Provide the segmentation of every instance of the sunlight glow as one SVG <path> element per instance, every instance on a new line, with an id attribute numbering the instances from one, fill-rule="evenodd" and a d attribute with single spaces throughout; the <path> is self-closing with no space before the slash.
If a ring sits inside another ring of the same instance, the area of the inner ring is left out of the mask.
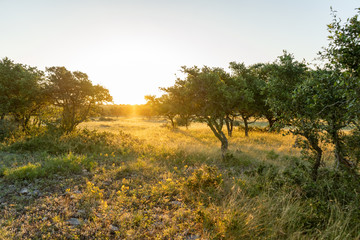
<path id="1" fill-rule="evenodd" d="M 321 47 L 326 46 L 327 24 L 331 21 L 330 5 L 339 12 L 340 17 L 353 15 L 358 3 L 354 1 L 311 1 L 291 2 L 287 1 L 271 2 L 229 1 L 225 2 L 185 1 L 178 2 L 166 1 L 151 2 L 142 0 L 132 2 L 116 1 L 91 1 L 85 3 L 81 1 L 68 2 L 39 0 L 35 2 L 23 1 L 8 1 L 0 3 L 0 25 L 3 36 L 0 40 L 0 58 L 7 57 L 21 63 L 37 67 L 42 70 L 52 66 L 65 66 L 68 70 L 86 72 L 94 84 L 100 84 L 109 89 L 116 103 L 131 104 L 144 103 L 144 95 L 160 95 L 158 88 L 172 85 L 181 66 L 205 65 L 227 68 L 229 62 L 234 61 L 250 64 L 273 61 L 285 49 L 294 54 L 297 59 L 313 60 Z"/>

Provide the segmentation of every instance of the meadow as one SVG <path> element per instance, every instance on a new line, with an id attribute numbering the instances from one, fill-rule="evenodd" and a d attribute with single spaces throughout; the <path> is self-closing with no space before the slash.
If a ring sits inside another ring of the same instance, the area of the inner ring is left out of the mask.
<path id="1" fill-rule="evenodd" d="M 236 128 L 230 140 L 229 153 L 225 159 L 221 158 L 220 143 L 204 123 L 192 123 L 188 129 L 182 126 L 172 130 L 163 119 L 131 118 L 104 118 L 82 123 L 77 131 L 69 134 L 41 132 L 29 137 L 24 136 L 6 140 L 0 146 L 0 239 L 215 239 L 360 239 L 360 188 L 358 181 L 333 169 L 330 146 L 324 156 L 324 164 L 319 173 L 319 179 L 315 182 L 310 178 L 308 161 L 302 157 L 300 149 L 294 147 L 295 139 L 291 134 L 266 132 L 259 123 L 247 138 L 241 128 Z"/>

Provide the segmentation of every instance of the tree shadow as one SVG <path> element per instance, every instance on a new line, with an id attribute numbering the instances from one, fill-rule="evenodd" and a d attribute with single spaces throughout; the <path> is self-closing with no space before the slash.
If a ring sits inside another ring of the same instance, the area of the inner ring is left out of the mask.
<path id="1" fill-rule="evenodd" d="M 190 132 L 179 129 L 174 129 L 173 131 L 181 134 L 198 142 L 202 144 L 207 144 L 208 142 L 203 140 L 203 139 L 200 138 L 195 136 L 192 134 Z"/>

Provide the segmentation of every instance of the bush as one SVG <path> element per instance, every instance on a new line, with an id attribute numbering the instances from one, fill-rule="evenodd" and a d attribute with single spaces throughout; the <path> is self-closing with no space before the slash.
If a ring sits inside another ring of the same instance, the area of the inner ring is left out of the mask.
<path id="1" fill-rule="evenodd" d="M 214 204 L 221 201 L 223 189 L 221 187 L 223 183 L 223 179 L 222 174 L 219 173 L 217 168 L 208 166 L 203 164 L 199 169 L 195 169 L 193 173 L 187 179 L 184 183 L 184 197 L 188 200 L 195 202 L 201 202 L 205 204 L 205 205 Z"/>
<path id="2" fill-rule="evenodd" d="M 13 122 L 6 119 L 1 119 L 0 122 L 0 141 L 4 141 L 7 137 L 8 138 L 15 136 L 16 134 L 19 130 L 18 125 Z"/>
<path id="3" fill-rule="evenodd" d="M 37 136 L 28 137 L 17 141 L 4 148 L 4 150 L 12 152 L 45 152 L 53 154 L 58 153 L 62 153 L 66 150 L 62 148 L 62 146 L 58 143 L 57 138 L 60 136 L 57 134 L 52 134 L 44 133 L 46 134 L 41 134 Z"/>
<path id="4" fill-rule="evenodd" d="M 61 157 L 54 157 L 46 159 L 41 163 L 32 164 L 31 162 L 26 165 L 12 169 L 5 169 L 3 174 L 6 179 L 13 180 L 25 180 L 23 179 L 32 180 L 38 178 L 44 178 L 53 176 L 55 174 L 64 175 L 68 175 L 81 173 L 82 169 L 85 168 L 88 170 L 90 170 L 97 164 L 90 159 L 83 156 L 77 156 L 70 153 Z"/>
<path id="5" fill-rule="evenodd" d="M 80 154 L 89 155 L 103 153 L 110 153 L 114 152 L 123 153 L 129 152 L 133 145 L 138 144 L 140 142 L 129 135 L 122 132 L 115 134 L 104 132 L 92 131 L 85 129 L 66 134 L 62 134 L 58 132 L 48 132 L 35 136 L 29 137 L 14 143 L 9 146 L 4 148 L 4 150 L 15 152 L 45 152 L 51 154 L 62 154 L 72 152 L 76 154 Z"/>
<path id="6" fill-rule="evenodd" d="M 223 180 L 222 179 L 222 175 L 218 173 L 217 169 L 214 167 L 212 167 L 205 165 L 198 169 L 195 169 L 191 176 L 188 178 L 185 184 L 188 188 L 194 191 L 197 191 L 211 189 L 219 187 Z"/>
<path id="7" fill-rule="evenodd" d="M 28 163 L 30 164 L 13 169 L 7 169 L 4 173 L 5 178 L 12 180 L 21 180 L 26 179 L 31 180 L 35 178 L 44 177 L 45 175 L 44 169 L 42 169 L 40 164 L 36 164 Z"/>

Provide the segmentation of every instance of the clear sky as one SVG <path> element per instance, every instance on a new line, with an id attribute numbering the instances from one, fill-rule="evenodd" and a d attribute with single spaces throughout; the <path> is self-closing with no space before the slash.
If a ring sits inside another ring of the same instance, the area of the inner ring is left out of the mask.
<path id="1" fill-rule="evenodd" d="M 327 24 L 331 23 L 330 5 L 338 12 L 338 16 L 345 19 L 356 14 L 355 8 L 359 8 L 360 4 L 358 0 L 216 0 L 77 0 L 0 0 L 0 58 L 7 57 L 17 62 L 37 67 L 42 70 L 51 66 L 63 66 L 72 71 L 78 70 L 87 73 L 93 83 L 100 84 L 109 89 L 115 103 L 122 104 L 135 104 L 144 103 L 144 95 L 151 94 L 159 95 L 158 87 L 167 87 L 173 84 L 181 66 L 214 66 L 227 68 L 229 62 L 234 61 L 250 64 L 272 61 L 285 50 L 293 53 L 298 60 L 305 59 L 311 63 L 319 50 L 327 44 Z"/>

